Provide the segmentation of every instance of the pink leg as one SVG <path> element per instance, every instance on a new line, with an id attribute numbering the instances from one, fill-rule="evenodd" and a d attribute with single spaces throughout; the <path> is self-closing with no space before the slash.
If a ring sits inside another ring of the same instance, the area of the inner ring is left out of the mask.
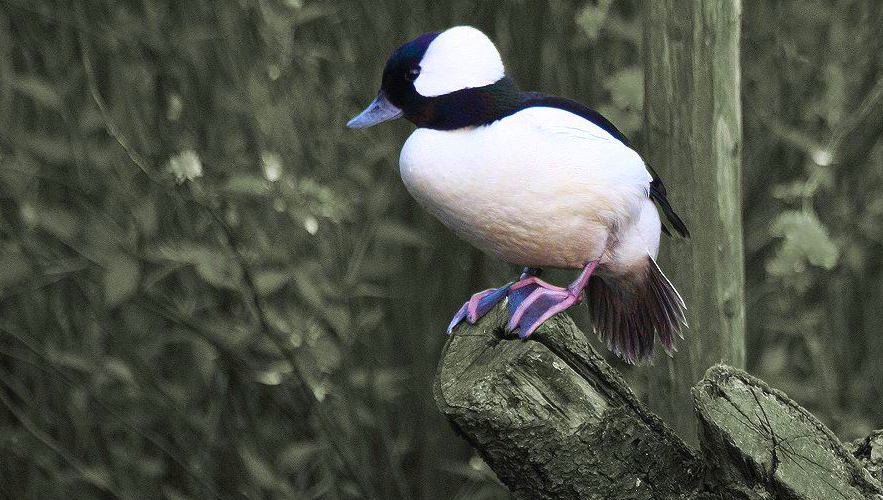
<path id="1" fill-rule="evenodd" d="M 510 319 L 507 325 L 507 331 L 519 330 L 519 337 L 528 338 L 545 320 L 577 303 L 581 300 L 583 290 L 586 286 L 599 261 L 595 260 L 588 263 L 574 282 L 566 288 L 551 285 L 535 277 L 529 277 L 512 285 L 509 291 L 509 303 Z"/>

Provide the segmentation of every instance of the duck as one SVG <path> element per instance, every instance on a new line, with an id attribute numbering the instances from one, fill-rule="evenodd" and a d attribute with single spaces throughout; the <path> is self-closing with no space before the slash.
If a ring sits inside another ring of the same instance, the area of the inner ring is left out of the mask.
<path id="1" fill-rule="evenodd" d="M 689 231 L 668 200 L 665 184 L 622 133 L 598 112 L 572 99 L 521 90 L 506 72 L 501 55 L 489 37 L 472 26 L 457 26 L 441 31 L 425 33 L 398 47 L 385 63 L 379 93 L 365 109 L 346 124 L 356 130 L 403 117 L 417 127 L 401 148 L 399 162 L 402 181 L 415 200 L 459 237 L 489 255 L 524 268 L 518 278 L 502 286 L 474 293 L 456 313 L 447 328 L 449 334 L 463 323 L 474 324 L 503 301 L 508 315 L 505 330 L 526 340 L 549 318 L 584 300 L 589 306 L 592 328 L 613 353 L 629 364 L 653 359 L 657 337 L 670 357 L 676 350 L 675 341 L 687 326 L 685 302 L 656 262 L 662 232 L 689 238 Z M 560 287 L 539 279 L 544 267 L 580 270 L 574 282 Z M 662 225 L 661 212 L 670 227 Z"/>

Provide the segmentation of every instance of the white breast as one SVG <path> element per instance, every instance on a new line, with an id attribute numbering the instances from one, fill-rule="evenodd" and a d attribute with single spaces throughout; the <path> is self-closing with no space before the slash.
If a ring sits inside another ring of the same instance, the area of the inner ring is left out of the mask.
<path id="1" fill-rule="evenodd" d="M 554 108 L 532 107 L 486 126 L 449 131 L 418 129 L 409 138 L 402 149 L 400 163 L 402 178 L 409 192 L 426 208 L 457 234 L 484 251 L 513 263 L 535 266 L 578 267 L 609 252 L 608 243 L 612 234 L 637 220 L 651 179 L 639 155 L 596 125 L 574 114 Z"/>

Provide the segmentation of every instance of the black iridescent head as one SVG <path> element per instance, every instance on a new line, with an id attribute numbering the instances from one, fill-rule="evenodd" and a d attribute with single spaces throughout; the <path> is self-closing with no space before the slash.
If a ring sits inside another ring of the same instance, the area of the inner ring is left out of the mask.
<path id="1" fill-rule="evenodd" d="M 418 93 L 415 87 L 415 83 L 422 71 L 421 62 L 431 42 L 438 37 L 439 32 L 428 32 L 399 47 L 387 61 L 383 73 L 381 91 L 392 104 L 405 111 L 405 117 L 409 114 L 406 110 L 412 110 L 422 104 L 425 98 Z"/>
<path id="2" fill-rule="evenodd" d="M 474 28 L 461 26 L 441 32 L 426 33 L 399 47 L 388 60 L 384 70 L 380 92 L 368 108 L 348 123 L 351 128 L 362 128 L 403 116 L 419 127 L 447 130 L 489 123 L 509 113 L 518 104 L 519 94 L 511 80 L 506 77 L 500 56 L 493 44 L 484 34 Z"/>

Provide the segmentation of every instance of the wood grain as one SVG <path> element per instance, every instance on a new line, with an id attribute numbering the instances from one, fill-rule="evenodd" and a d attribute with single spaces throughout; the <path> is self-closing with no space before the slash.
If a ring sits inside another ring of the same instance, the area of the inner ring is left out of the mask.
<path id="1" fill-rule="evenodd" d="M 684 219 L 693 234 L 690 240 L 671 239 L 664 243 L 660 257 L 660 266 L 682 295 L 687 305 L 689 327 L 674 359 L 660 358 L 654 368 L 646 371 L 646 392 L 648 405 L 690 443 L 696 442 L 690 389 L 714 363 L 722 362 L 742 368 L 745 361 L 744 337 L 745 333 L 743 239 L 741 211 L 741 135 L 739 41 L 741 12 L 741 0 L 690 1 L 676 0 L 644 1 L 644 50 L 646 159 L 657 170 L 667 186 L 671 203 Z"/>

